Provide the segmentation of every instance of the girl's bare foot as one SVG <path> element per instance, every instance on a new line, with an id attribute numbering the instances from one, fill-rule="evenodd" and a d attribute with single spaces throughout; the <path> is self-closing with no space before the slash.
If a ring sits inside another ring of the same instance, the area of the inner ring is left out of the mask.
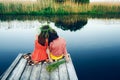
<path id="1" fill-rule="evenodd" d="M 33 61 L 33 62 L 35 65 L 39 63 L 39 61 Z"/>
<path id="2" fill-rule="evenodd" d="M 47 62 L 49 62 L 49 59 L 44 60 Z"/>
<path id="3" fill-rule="evenodd" d="M 65 56 L 66 61 L 69 62 L 70 60 L 69 55 L 67 53 Z"/>
<path id="4" fill-rule="evenodd" d="M 54 61 L 52 59 L 48 59 L 50 60 L 48 61 L 52 63 Z"/>

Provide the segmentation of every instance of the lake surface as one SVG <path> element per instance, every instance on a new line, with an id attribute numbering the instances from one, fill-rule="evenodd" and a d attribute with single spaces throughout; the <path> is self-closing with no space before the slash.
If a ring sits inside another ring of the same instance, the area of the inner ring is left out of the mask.
<path id="1" fill-rule="evenodd" d="M 72 18 L 68 17 L 58 18 L 55 17 L 54 19 L 49 18 L 29 19 L 28 18 L 23 20 L 19 19 L 20 18 L 11 20 L 9 18 L 5 20 L 0 20 L 0 75 L 6 70 L 17 56 L 20 53 L 25 53 L 32 52 L 34 48 L 34 43 L 35 35 L 39 33 L 39 27 L 44 24 L 48 21 L 49 21 L 49 25 L 57 31 L 59 35 L 65 38 L 67 43 L 67 49 L 70 54 L 74 64 L 76 71 L 79 80 L 120 80 L 120 18 L 114 19 L 116 18 L 105 19 L 107 18 L 82 18 L 78 17 Z"/>

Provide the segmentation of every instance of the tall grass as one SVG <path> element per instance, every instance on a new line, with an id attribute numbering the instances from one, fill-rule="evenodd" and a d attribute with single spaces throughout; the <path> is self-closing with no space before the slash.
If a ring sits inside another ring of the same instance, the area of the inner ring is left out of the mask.
<path id="1" fill-rule="evenodd" d="M 97 13 L 98 14 L 119 14 L 120 12 L 120 3 L 116 3 L 112 2 L 114 3 L 108 2 L 106 3 L 104 2 L 100 3 L 92 3 L 89 5 L 90 11 L 87 12 L 95 14 Z"/>
<path id="2" fill-rule="evenodd" d="M 28 1 L 22 2 L 18 2 L 14 1 L 10 2 L 0 2 L 0 14 L 32 14 L 34 15 L 39 14 L 37 15 L 42 14 L 119 14 L 120 12 L 120 4 L 118 3 L 96 3 L 82 4 L 73 2 L 69 0 L 64 1 L 66 2 L 60 3 L 56 3 L 55 0 L 38 0 L 35 2 Z"/>

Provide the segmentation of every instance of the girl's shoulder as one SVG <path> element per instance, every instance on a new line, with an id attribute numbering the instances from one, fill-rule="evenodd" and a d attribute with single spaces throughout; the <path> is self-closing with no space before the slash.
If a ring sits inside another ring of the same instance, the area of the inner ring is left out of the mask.
<path id="1" fill-rule="evenodd" d="M 64 38 L 60 37 L 54 41 L 52 42 L 55 44 L 66 44 L 66 40 Z"/>
<path id="2" fill-rule="evenodd" d="M 38 35 L 36 35 L 35 38 L 35 40 L 38 40 Z"/>
<path id="3" fill-rule="evenodd" d="M 62 37 L 60 37 L 56 39 L 51 42 L 50 44 L 57 44 L 66 43 L 66 40 Z"/>

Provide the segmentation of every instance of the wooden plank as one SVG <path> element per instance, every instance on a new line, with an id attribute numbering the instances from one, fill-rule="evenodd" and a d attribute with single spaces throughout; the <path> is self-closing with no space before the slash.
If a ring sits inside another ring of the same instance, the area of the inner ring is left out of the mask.
<path id="1" fill-rule="evenodd" d="M 78 80 L 75 70 L 73 65 L 72 60 L 69 54 L 70 61 L 68 62 L 66 62 L 67 69 L 69 77 L 69 80 Z"/>
<path id="2" fill-rule="evenodd" d="M 8 79 L 9 80 L 19 80 L 20 77 L 26 65 L 27 61 L 27 60 L 22 58 L 16 67 L 13 71 Z"/>
<path id="3" fill-rule="evenodd" d="M 40 80 L 40 76 L 41 68 L 41 64 L 37 65 L 36 64 L 33 68 L 31 75 L 29 80 Z"/>
<path id="4" fill-rule="evenodd" d="M 50 72 L 50 80 L 59 80 L 59 77 L 58 68 L 54 70 L 55 71 Z"/>
<path id="5" fill-rule="evenodd" d="M 20 79 L 21 80 L 29 80 L 31 72 L 32 72 L 33 66 L 29 66 L 27 65 Z"/>
<path id="6" fill-rule="evenodd" d="M 71 59 L 70 57 L 70 61 L 67 63 L 62 64 L 59 66 L 60 67 L 50 73 L 47 71 L 46 72 L 46 67 L 48 64 L 49 63 L 45 63 L 33 66 L 26 66 L 27 60 L 26 60 L 22 58 L 21 59 L 22 54 L 19 54 L 12 64 L 8 69 L 5 74 L 5 76 L 4 74 L 1 80 L 78 80 L 73 64 Z"/>
<path id="7" fill-rule="evenodd" d="M 38 80 L 49 80 L 49 73 L 46 69 L 46 67 L 48 64 L 47 63 L 43 63 L 42 66 L 40 77 L 40 79 Z"/>
<path id="8" fill-rule="evenodd" d="M 22 54 L 19 54 L 16 59 L 15 59 L 11 65 L 5 73 L 1 80 L 6 80 L 9 75 L 12 71 L 21 58 L 22 56 Z"/>
<path id="9" fill-rule="evenodd" d="M 59 74 L 60 80 L 69 80 L 68 75 L 66 64 L 64 63 L 63 65 L 62 63 L 59 67 Z"/>

